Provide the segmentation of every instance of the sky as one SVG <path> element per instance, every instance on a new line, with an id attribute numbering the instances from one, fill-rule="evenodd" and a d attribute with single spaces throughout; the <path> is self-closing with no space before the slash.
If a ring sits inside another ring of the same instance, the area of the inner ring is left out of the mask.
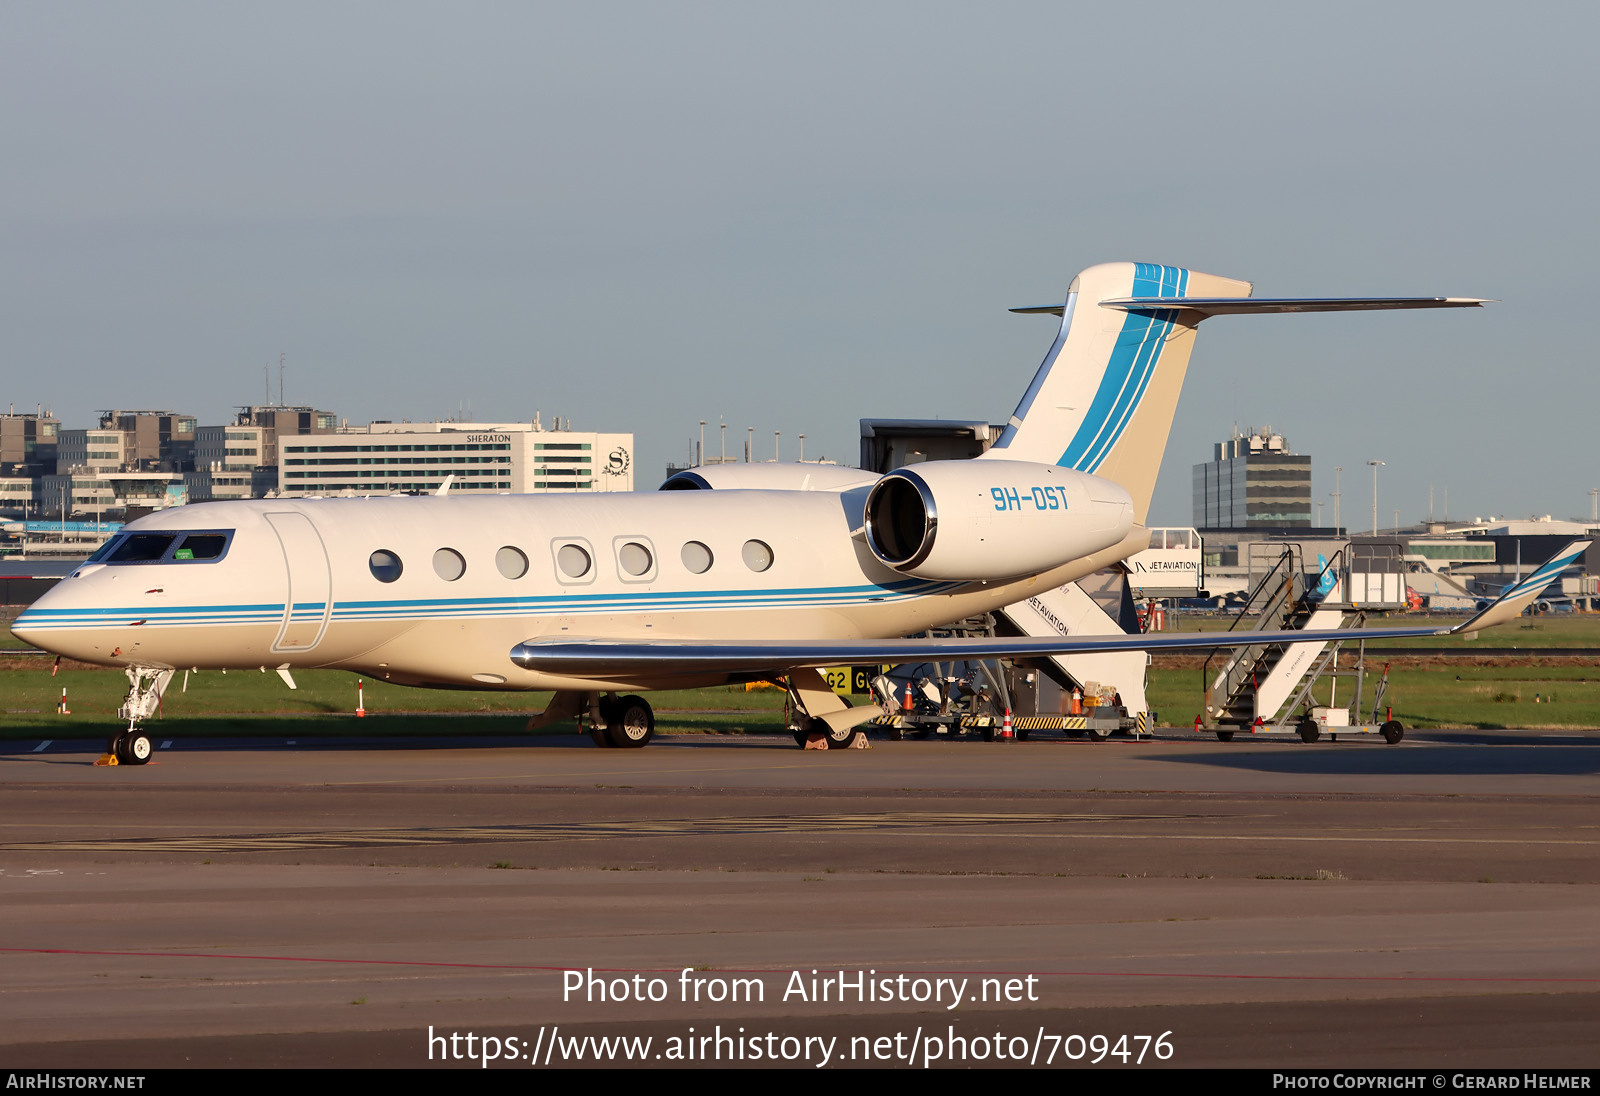
<path id="1" fill-rule="evenodd" d="M 1599 394 L 1583 271 L 1597 250 L 1598 8 L 1573 4 L 683 4 L 383 3 L 227 5 L 154 1 L 137 5 L 9 2 L 0 11 L 0 404 L 50 406 L 68 427 L 93 425 L 98 408 L 174 408 L 220 424 L 241 404 L 277 397 L 280 354 L 286 399 L 350 419 L 570 419 L 575 429 L 636 433 L 639 488 L 688 457 L 705 418 L 711 454 L 724 421 L 731 453 L 753 427 L 758 458 L 820 455 L 855 464 L 862 416 L 1006 420 L 1055 335 L 1051 318 L 1010 316 L 1007 307 L 1058 302 L 1078 269 L 1133 258 L 1251 280 L 1258 296 L 1446 295 L 1497 298 L 1486 310 L 1209 319 L 1201 328 L 1151 511 L 1152 524 L 1191 523 L 1191 468 L 1237 426 L 1272 426 L 1315 460 L 1314 496 L 1330 523 L 1336 465 L 1346 525 L 1369 525 L 1376 458 L 1380 525 L 1434 515 L 1587 517 L 1600 479 L 1590 427 Z"/>

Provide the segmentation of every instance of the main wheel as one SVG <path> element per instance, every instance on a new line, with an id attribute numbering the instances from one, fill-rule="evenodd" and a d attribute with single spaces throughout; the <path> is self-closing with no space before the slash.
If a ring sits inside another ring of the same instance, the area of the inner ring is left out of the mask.
<path id="1" fill-rule="evenodd" d="M 1303 742 L 1310 743 L 1316 743 L 1321 737 L 1320 730 L 1315 722 L 1307 720 L 1298 725 L 1298 732 Z"/>
<path id="2" fill-rule="evenodd" d="M 854 742 L 857 735 L 866 733 L 860 730 L 859 726 L 852 726 L 841 729 L 835 729 L 819 719 L 817 721 L 827 740 L 828 749 L 840 749 L 849 748 Z M 853 704 L 849 697 L 840 697 L 845 707 L 852 708 Z"/>
<path id="3" fill-rule="evenodd" d="M 840 729 L 833 728 L 824 723 L 822 727 L 829 750 L 849 748 L 854 742 L 857 735 L 864 733 L 857 727 L 853 726 Z"/>
<path id="4" fill-rule="evenodd" d="M 1388 744 L 1398 744 L 1404 736 L 1403 726 L 1397 721 L 1392 720 L 1385 723 L 1379 728 L 1379 732 Z"/>
<path id="5" fill-rule="evenodd" d="M 1085 737 L 1091 741 L 1102 742 L 1109 738 L 1109 732 L 1093 729 L 1085 729 L 1083 733 Z"/>
<path id="6" fill-rule="evenodd" d="M 613 746 L 621 748 L 639 748 L 647 744 L 653 735 L 654 717 L 650 705 L 642 698 L 636 695 L 628 695 L 617 700 L 606 715 L 607 728 L 606 733 Z"/>

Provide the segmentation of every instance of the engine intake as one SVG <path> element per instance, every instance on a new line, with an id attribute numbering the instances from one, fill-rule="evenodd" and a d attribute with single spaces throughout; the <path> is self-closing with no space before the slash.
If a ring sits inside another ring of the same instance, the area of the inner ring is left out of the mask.
<path id="1" fill-rule="evenodd" d="M 886 567 L 920 578 L 990 581 L 1046 571 L 1120 543 L 1133 525 L 1132 499 L 1120 485 L 1085 473 L 1049 465 L 985 459 L 929 462 L 887 474 L 871 489 L 865 504 L 865 538 L 872 553 Z"/>

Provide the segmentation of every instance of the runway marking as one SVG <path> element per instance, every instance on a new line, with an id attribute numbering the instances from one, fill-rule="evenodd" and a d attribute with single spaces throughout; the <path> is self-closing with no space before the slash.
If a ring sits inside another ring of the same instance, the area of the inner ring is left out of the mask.
<path id="1" fill-rule="evenodd" d="M 1331 982 L 1525 983 L 1588 984 L 1600 983 L 1600 977 L 1586 976 L 1359 975 L 1273 974 L 1174 971 L 1018 970 L 983 970 L 962 968 L 949 970 L 907 969 L 902 973 L 923 975 L 956 974 L 998 977 L 1031 974 L 1042 977 L 1079 978 L 1141 978 Z M 187 958 L 297 963 L 401 966 L 543 972 L 560 972 L 573 968 L 556 965 L 508 964 L 415 960 L 202 952 L 0 947 L 0 954 L 20 954 L 144 958 Z M 680 974 L 681 968 L 588 968 L 599 974 Z M 786 976 L 787 968 L 745 968 L 715 967 L 714 973 Z"/>
<path id="2" fill-rule="evenodd" d="M 1087 814 L 1042 814 L 1026 815 L 968 812 L 886 812 L 819 816 L 801 815 L 538 823 L 512 826 L 394 827 L 332 831 L 90 840 L 68 839 L 0 844 L 0 851 L 261 851 L 525 841 L 718 834 L 722 835 L 815 832 L 832 833 L 902 831 L 918 828 L 1032 824 L 1121 823 L 1143 821 L 1171 821 L 1171 815 Z"/>
<path id="3" fill-rule="evenodd" d="M 51 744 L 53 740 L 43 740 L 30 752 L 38 753 L 46 750 Z"/>

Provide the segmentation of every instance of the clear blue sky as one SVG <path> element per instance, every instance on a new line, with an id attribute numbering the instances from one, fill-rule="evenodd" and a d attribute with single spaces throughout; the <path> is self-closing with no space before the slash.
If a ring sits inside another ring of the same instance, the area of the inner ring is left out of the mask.
<path id="1" fill-rule="evenodd" d="M 1051 341 L 1050 319 L 1010 317 L 1007 306 L 1058 301 L 1076 270 L 1104 260 L 1143 258 L 1253 280 L 1258 295 L 1444 294 L 1501 298 L 1488 311 L 1211 320 L 1202 328 L 1151 517 L 1187 524 L 1190 470 L 1233 425 L 1272 424 L 1315 459 L 1318 500 L 1344 465 L 1344 517 L 1361 526 L 1371 507 L 1369 459 L 1381 459 L 1382 523 L 1423 515 L 1430 482 L 1449 494 L 1450 514 L 1586 515 L 1600 476 L 1590 430 L 1598 390 L 1582 268 L 1596 252 L 1597 9 L 1580 5 L 810 4 L 13 4 L 0 5 L 0 337 L 5 403 L 50 405 L 70 425 L 89 425 L 94 408 L 176 406 L 212 423 L 263 395 L 263 366 L 287 354 L 287 396 L 363 422 L 371 418 L 570 416 L 577 428 L 636 432 L 643 487 L 667 460 L 685 459 L 699 419 L 726 420 L 734 447 L 753 425 L 760 457 L 806 433 L 806 453 L 854 461 L 861 415 L 1004 419 Z"/>

